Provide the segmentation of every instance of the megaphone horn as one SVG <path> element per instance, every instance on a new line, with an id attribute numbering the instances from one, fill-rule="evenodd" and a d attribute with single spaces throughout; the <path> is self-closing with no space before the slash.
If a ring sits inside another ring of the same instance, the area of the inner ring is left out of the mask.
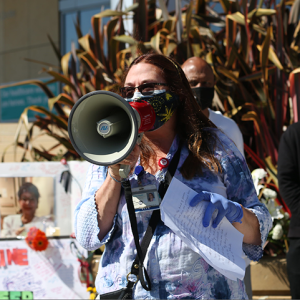
<path id="1" fill-rule="evenodd" d="M 95 91 L 89 93 L 82 97 L 76 102 L 71 111 L 68 122 L 68 131 L 71 142 L 74 148 L 81 157 L 94 164 L 107 166 L 119 163 L 130 154 L 142 132 L 149 130 L 153 127 L 155 120 L 155 113 L 153 107 L 148 103 L 144 101 L 138 101 L 128 102 L 117 94 L 107 91 Z M 123 165 L 120 169 L 120 177 L 126 178 L 130 170 L 129 166 Z"/>

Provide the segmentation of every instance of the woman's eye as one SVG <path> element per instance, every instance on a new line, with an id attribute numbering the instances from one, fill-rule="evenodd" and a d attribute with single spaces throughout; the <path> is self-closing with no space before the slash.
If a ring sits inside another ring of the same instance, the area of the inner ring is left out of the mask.
<path id="1" fill-rule="evenodd" d="M 144 85 L 141 92 L 143 92 L 141 93 L 145 95 L 146 94 L 151 94 L 153 93 L 155 89 L 155 85 L 151 84 L 145 84 L 145 87 Z"/>
<path id="2" fill-rule="evenodd" d="M 133 93 L 134 95 L 134 89 L 132 88 L 128 88 L 127 90 L 126 88 L 124 92 L 125 96 L 126 97 L 130 97 L 128 98 L 132 97 Z"/>
<path id="3" fill-rule="evenodd" d="M 147 92 L 152 91 L 155 89 L 152 87 L 147 87 L 143 89 L 143 92 Z"/>
<path id="4" fill-rule="evenodd" d="M 189 82 L 189 83 L 191 87 L 195 87 L 198 83 L 196 80 L 192 80 L 190 81 Z"/>

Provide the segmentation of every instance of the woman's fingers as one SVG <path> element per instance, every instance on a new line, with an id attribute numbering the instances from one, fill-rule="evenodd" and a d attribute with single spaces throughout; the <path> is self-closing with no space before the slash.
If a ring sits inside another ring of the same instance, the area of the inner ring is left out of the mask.
<path id="1" fill-rule="evenodd" d="M 216 218 L 213 220 L 212 227 L 215 228 L 217 227 L 224 217 L 226 212 L 224 209 L 218 209 L 218 212 Z"/>
<path id="2" fill-rule="evenodd" d="M 139 157 L 140 153 L 140 147 L 136 144 L 133 150 L 124 160 L 120 162 L 120 164 L 124 164 L 129 165 L 132 167 L 134 167 Z"/>
<path id="3" fill-rule="evenodd" d="M 190 206 L 193 207 L 194 207 L 200 203 L 203 199 L 203 195 L 204 194 L 200 193 L 198 194 L 192 198 L 190 202 L 189 203 Z"/>
<path id="4" fill-rule="evenodd" d="M 189 203 L 190 206 L 193 207 L 197 205 L 202 201 L 210 201 L 210 193 L 207 193 L 202 192 L 198 193 L 194 198 L 193 197 Z"/>
<path id="5" fill-rule="evenodd" d="M 214 203 L 210 202 L 208 205 L 204 214 L 203 221 L 203 225 L 204 227 L 208 227 L 210 223 L 211 220 L 214 219 L 213 220 L 212 224 L 212 228 L 216 228 L 224 217 L 226 213 L 226 210 L 218 203 Z M 213 219 L 213 214 L 215 210 L 217 210 L 217 214 L 216 217 Z"/>
<path id="6" fill-rule="evenodd" d="M 204 214 L 203 219 L 203 225 L 204 227 L 208 227 L 212 218 L 213 213 L 215 210 L 216 209 L 214 204 L 210 202 L 207 207 Z"/>
<path id="7" fill-rule="evenodd" d="M 131 169 L 135 166 L 140 154 L 140 148 L 136 143 L 136 145 L 131 153 L 123 160 L 117 164 L 109 166 L 112 172 L 112 173 L 117 175 L 119 171 L 120 167 L 120 165 L 130 165 Z"/>

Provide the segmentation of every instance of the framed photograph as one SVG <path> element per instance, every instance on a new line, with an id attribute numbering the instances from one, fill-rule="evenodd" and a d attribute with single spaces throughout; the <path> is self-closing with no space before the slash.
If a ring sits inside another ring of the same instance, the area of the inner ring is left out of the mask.
<path id="1" fill-rule="evenodd" d="M 85 161 L 70 161 L 65 165 L 59 162 L 5 163 L 0 163 L 0 219 L 1 239 L 25 235 L 28 229 L 34 226 L 44 231 L 50 235 L 70 235 L 74 230 L 74 210 L 76 206 L 80 201 L 87 171 L 89 164 Z M 34 218 L 29 224 L 22 224 L 26 214 L 21 211 L 34 213 Z"/>

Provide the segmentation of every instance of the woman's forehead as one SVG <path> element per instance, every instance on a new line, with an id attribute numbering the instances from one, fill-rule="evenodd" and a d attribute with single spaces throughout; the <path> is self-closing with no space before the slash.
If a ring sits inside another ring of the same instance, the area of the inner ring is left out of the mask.
<path id="1" fill-rule="evenodd" d="M 164 77 L 164 72 L 158 67 L 154 65 L 148 63 L 144 63 L 140 63 L 132 66 L 127 75 L 125 80 L 125 84 L 128 85 L 134 85 L 134 86 L 142 84 L 146 82 L 152 81 L 153 82 L 165 82 Z"/>

